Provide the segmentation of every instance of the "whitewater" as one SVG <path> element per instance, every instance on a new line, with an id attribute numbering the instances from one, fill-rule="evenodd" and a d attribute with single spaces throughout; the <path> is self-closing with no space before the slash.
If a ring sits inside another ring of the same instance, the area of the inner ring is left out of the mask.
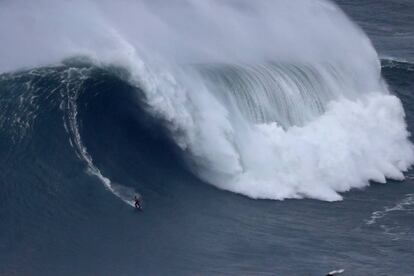
<path id="1" fill-rule="evenodd" d="M 404 110 L 399 99 L 391 93 L 381 75 L 380 63 L 376 52 L 368 38 L 337 6 L 329 2 L 316 0 L 276 1 L 218 1 L 172 0 L 167 6 L 161 1 L 147 1 L 125 2 L 121 6 L 107 1 L 40 1 L 34 2 L 5 0 L 0 5 L 0 36 L 4 39 L 0 46 L 0 72 L 6 72 L 60 63 L 67 58 L 82 57 L 103 68 L 113 66 L 121 68 L 119 76 L 144 92 L 148 111 L 153 117 L 161 120 L 182 152 L 188 167 L 203 180 L 222 189 L 261 199 L 312 198 L 329 201 L 342 200 L 341 192 L 368 186 L 371 181 L 385 183 L 387 178 L 403 180 L 403 174 L 414 162 L 414 151 L 406 127 Z M 110 180 L 101 174 L 81 141 L 76 122 L 76 101 L 70 105 L 72 120 L 68 124 L 75 137 L 74 143 L 81 158 L 85 160 L 89 169 L 102 180 L 107 188 L 117 194 Z"/>

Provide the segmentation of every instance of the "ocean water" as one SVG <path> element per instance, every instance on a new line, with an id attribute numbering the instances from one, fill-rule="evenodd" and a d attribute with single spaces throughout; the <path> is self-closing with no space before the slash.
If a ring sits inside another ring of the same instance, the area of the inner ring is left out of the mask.
<path id="1" fill-rule="evenodd" d="M 115 2 L 111 1 L 6 1 L 0 3 L 0 194 L 0 275 L 324 275 L 333 270 L 344 269 L 343 275 L 414 275 L 414 269 L 414 149 L 411 136 L 414 130 L 414 3 L 406 0 L 388 1 L 248 1 L 240 0 Z M 134 210 L 132 199 L 136 193 L 143 197 L 143 212 Z"/>

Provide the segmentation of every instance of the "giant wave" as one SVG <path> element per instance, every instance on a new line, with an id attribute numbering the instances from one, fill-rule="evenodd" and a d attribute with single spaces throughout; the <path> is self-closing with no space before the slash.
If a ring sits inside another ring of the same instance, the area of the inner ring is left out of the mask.
<path id="1" fill-rule="evenodd" d="M 1 25 L 0 34 L 7 41 L 0 46 L 0 70 L 4 72 L 24 68 L 57 63 L 69 57 L 88 56 L 88 62 L 105 69 L 117 67 L 116 77 L 139 89 L 130 92 L 141 91 L 146 111 L 166 128 L 169 136 L 179 148 L 188 168 L 205 181 L 220 188 L 256 198 L 278 199 L 307 197 L 330 201 L 341 199 L 340 192 L 367 186 L 370 181 L 385 182 L 386 178 L 403 179 L 403 174 L 414 161 L 414 152 L 404 120 L 404 111 L 398 98 L 389 93 L 386 83 L 382 79 L 378 57 L 368 38 L 334 5 L 325 1 L 256 1 L 254 5 L 246 1 L 229 0 L 225 1 L 171 1 L 168 11 L 162 1 L 140 1 L 116 6 L 106 1 L 88 1 L 55 2 L 43 0 L 35 4 L 22 1 L 4 1 L 0 10 Z M 65 99 L 60 106 L 65 115 L 64 124 L 76 153 L 86 164 L 89 172 L 99 177 L 108 189 L 128 203 L 123 187 L 113 183 L 99 170 L 82 141 L 77 105 L 84 80 L 89 78 L 88 69 L 65 65 L 65 72 L 60 80 L 66 86 Z M 28 38 L 30 44 L 20 43 Z M 23 27 L 18 21 L 26 22 Z"/>

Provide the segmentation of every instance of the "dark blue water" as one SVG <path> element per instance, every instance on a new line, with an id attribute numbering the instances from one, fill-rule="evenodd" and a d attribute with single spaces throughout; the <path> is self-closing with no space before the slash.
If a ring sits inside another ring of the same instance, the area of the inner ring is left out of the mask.
<path id="1" fill-rule="evenodd" d="M 331 203 L 309 199 L 277 201 L 254 200 L 215 188 L 199 180 L 184 164 L 179 150 L 171 140 L 162 122 L 149 116 L 140 91 L 123 80 L 121 72 L 115 68 L 99 69 L 87 63 L 68 63 L 60 66 L 0 75 L 0 275 L 280 275 L 324 275 L 332 269 L 345 268 L 345 275 L 414 275 L 414 171 L 409 171 L 402 182 L 388 181 L 386 185 L 373 183 L 369 188 L 344 193 L 344 201 Z M 344 10 L 369 34 L 382 58 L 382 72 L 391 89 L 402 101 L 406 112 L 408 129 L 414 132 L 414 5 L 409 1 L 338 1 Z M 82 140 L 97 167 L 114 182 L 130 188 L 144 195 L 144 212 L 135 211 L 104 188 L 99 178 L 86 171 L 87 165 L 75 145 L 76 135 L 70 127 L 71 107 L 74 97 L 77 104 L 77 121 Z"/>
<path id="2" fill-rule="evenodd" d="M 410 61 L 414 60 L 414 30 L 414 2 L 410 0 L 394 0 L 390 1 L 384 0 L 371 0 L 357 1 L 338 0 L 336 1 L 343 9 L 357 24 L 361 26 L 371 39 L 379 53 L 383 57 L 392 57 Z"/>

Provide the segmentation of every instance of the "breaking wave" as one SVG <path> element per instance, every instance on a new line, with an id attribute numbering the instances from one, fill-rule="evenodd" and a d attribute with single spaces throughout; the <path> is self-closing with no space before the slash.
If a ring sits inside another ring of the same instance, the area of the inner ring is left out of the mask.
<path id="1" fill-rule="evenodd" d="M 66 58 L 84 56 L 76 61 L 87 65 L 64 64 L 65 72 L 60 82 L 66 86 L 61 106 L 64 111 L 64 123 L 78 157 L 86 162 L 89 172 L 100 178 L 108 189 L 128 203 L 129 196 L 122 196 L 122 186 L 113 183 L 98 169 L 83 143 L 78 125 L 82 120 L 77 111 L 79 95 L 85 80 L 89 80 L 88 68 L 102 68 L 132 87 L 130 93 L 138 93 L 148 114 L 160 121 L 180 150 L 188 168 L 205 181 L 220 188 L 255 198 L 278 199 L 307 197 L 330 201 L 341 200 L 340 192 L 369 185 L 369 181 L 386 182 L 386 178 L 403 179 L 403 174 L 414 161 L 414 152 L 404 120 L 405 116 L 400 100 L 389 92 L 386 83 L 382 80 L 380 62 L 368 38 L 334 5 L 325 1 L 255 1 L 254 5 L 248 1 L 171 1 L 168 11 L 160 1 L 142 1 L 116 6 L 106 1 L 85 3 L 78 1 L 64 2 L 43 0 L 35 5 L 21 1 L 5 1 L 0 4 L 0 35 L 6 38 L 0 47 L 0 70 L 5 71 L 59 62 Z M 27 33 L 15 20 L 22 20 L 28 24 L 31 34 L 37 33 L 41 39 L 33 39 L 29 55 L 20 41 Z M 12 33 L 3 26 L 18 26 Z M 46 17 L 44 13 L 52 11 L 53 15 Z"/>

